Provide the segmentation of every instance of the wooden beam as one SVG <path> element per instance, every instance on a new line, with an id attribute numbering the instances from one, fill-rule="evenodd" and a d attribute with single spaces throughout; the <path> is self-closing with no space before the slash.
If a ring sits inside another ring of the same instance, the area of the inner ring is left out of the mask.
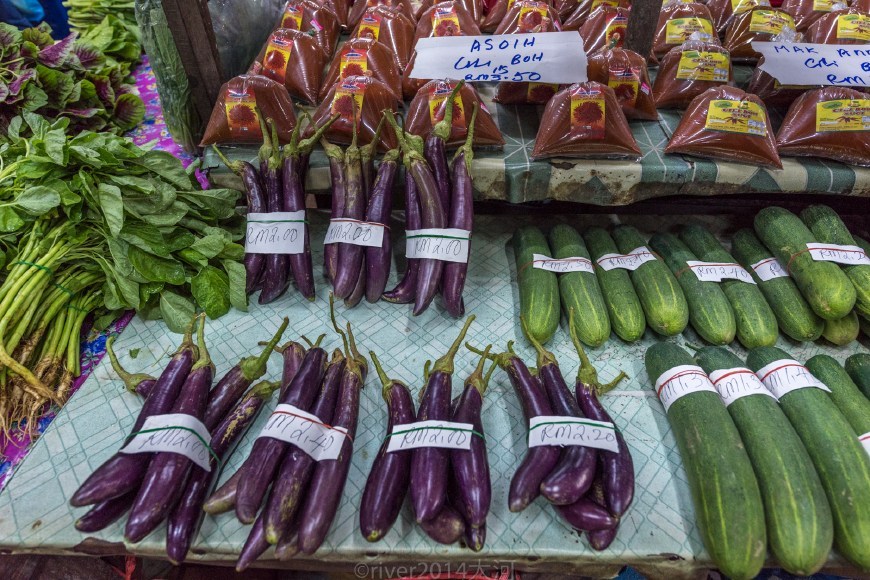
<path id="1" fill-rule="evenodd" d="M 625 47 L 632 50 L 645 57 L 651 53 L 654 38 L 662 5 L 662 0 L 633 0 L 629 19 Z"/>

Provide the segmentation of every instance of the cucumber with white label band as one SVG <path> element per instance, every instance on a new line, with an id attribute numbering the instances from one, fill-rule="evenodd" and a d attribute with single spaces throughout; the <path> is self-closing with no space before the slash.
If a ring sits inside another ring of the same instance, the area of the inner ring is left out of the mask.
<path id="1" fill-rule="evenodd" d="M 806 363 L 807 368 L 831 390 L 830 397 L 858 435 L 870 433 L 870 401 L 862 393 L 846 371 L 832 356 L 820 354 L 809 359 Z"/>
<path id="2" fill-rule="evenodd" d="M 841 319 L 835 320 L 825 320 L 822 335 L 825 339 L 838 346 L 843 346 L 848 344 L 857 339 L 860 333 L 860 324 L 858 315 L 854 310 Z"/>
<path id="3" fill-rule="evenodd" d="M 849 376 L 864 395 L 870 400 L 870 353 L 858 353 L 852 355 L 846 359 L 844 367 Z"/>
<path id="4" fill-rule="evenodd" d="M 757 285 L 735 279 L 723 279 L 719 284 L 731 304 L 736 320 L 737 338 L 745 348 L 774 345 L 778 337 L 778 324 L 774 314 Z M 714 236 L 705 228 L 697 224 L 688 224 L 680 232 L 679 237 L 699 259 L 707 262 L 736 263 L 735 258 L 725 250 Z"/>
<path id="5" fill-rule="evenodd" d="M 704 545 L 714 561 L 724 574 L 734 579 L 752 578 L 760 572 L 766 553 L 766 536 L 763 507 L 757 481 L 750 461 L 736 427 L 728 412 L 715 392 L 707 390 L 687 393 L 673 401 L 667 411 L 667 417 L 676 439 L 691 492 L 696 518 Z M 650 381 L 654 384 L 666 372 L 679 366 L 695 364 L 691 356 L 676 344 L 661 342 L 648 349 L 645 356 L 645 365 Z"/>
<path id="6" fill-rule="evenodd" d="M 720 379 L 716 386 L 720 393 L 731 393 L 727 408 L 739 432 L 753 466 L 764 504 L 767 533 L 771 551 L 783 568 L 792 574 L 809 575 L 819 570 L 826 561 L 833 542 L 833 522 L 827 499 L 811 459 L 799 437 L 776 401 L 759 382 L 751 370 L 743 369 L 750 377 L 738 371 L 744 366 L 743 360 L 722 347 L 704 347 L 695 354 L 695 361 L 714 379 L 714 371 L 737 371 Z M 744 385 L 753 385 L 763 390 L 737 398 L 735 394 Z M 735 385 L 736 389 L 729 389 L 728 380 Z"/>
<path id="7" fill-rule="evenodd" d="M 824 326 L 821 318 L 817 316 L 801 294 L 791 277 L 786 275 L 763 280 L 752 266 L 768 260 L 777 260 L 762 243 L 751 229 L 745 228 L 736 232 L 732 238 L 732 252 L 740 264 L 749 271 L 776 316 L 780 331 L 797 341 L 814 341 L 820 337 Z"/>
<path id="8" fill-rule="evenodd" d="M 833 517 L 835 547 L 848 560 L 866 570 L 870 570 L 870 456 L 864 451 L 853 429 L 826 392 L 820 388 L 806 387 L 782 393 L 779 399 L 781 407 L 801 439 L 812 460 L 824 488 Z M 758 374 L 761 369 L 777 361 L 793 359 L 790 355 L 776 347 L 762 347 L 749 350 L 747 366 Z"/>

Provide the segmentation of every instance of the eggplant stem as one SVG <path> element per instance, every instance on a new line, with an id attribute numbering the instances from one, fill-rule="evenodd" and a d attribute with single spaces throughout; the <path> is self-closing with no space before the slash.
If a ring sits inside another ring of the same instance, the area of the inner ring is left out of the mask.
<path id="1" fill-rule="evenodd" d="M 240 161 L 230 161 L 220 150 L 217 145 L 213 145 L 212 148 L 218 156 L 222 163 L 236 175 L 240 175 L 242 171 L 243 163 Z"/>
<path id="2" fill-rule="evenodd" d="M 313 346 L 314 347 L 319 347 L 326 335 L 324 332 L 323 334 L 319 335 Z"/>
<path id="3" fill-rule="evenodd" d="M 274 349 L 277 353 L 282 354 L 289 348 L 293 346 L 291 345 L 298 344 L 294 341 L 289 341 L 283 345 L 274 347 Z M 258 344 L 263 345 L 268 344 L 265 342 L 261 342 Z"/>
<path id="4" fill-rule="evenodd" d="M 459 80 L 451 91 L 445 103 L 445 110 L 443 119 L 437 123 L 432 129 L 432 133 L 441 140 L 446 142 L 449 138 L 452 130 L 452 125 L 454 106 L 454 101 L 459 91 L 464 85 L 464 80 Z"/>
<path id="5" fill-rule="evenodd" d="M 211 367 L 214 373 L 214 366 L 207 348 L 205 340 L 205 313 L 201 313 L 199 316 L 199 320 L 197 336 L 198 353 L 199 357 L 197 361 L 191 369 L 191 373 L 194 370 L 206 367 Z"/>
<path id="6" fill-rule="evenodd" d="M 431 370 L 432 362 L 431 360 L 427 360 L 424 364 L 423 373 L 424 383 L 428 381 L 431 374 Z"/>
<path id="7" fill-rule="evenodd" d="M 481 355 L 479 362 L 472 373 L 468 377 L 465 382 L 465 385 L 474 387 L 483 396 L 486 389 L 486 385 L 484 381 L 483 369 L 493 345 L 489 344 Z"/>
<path id="8" fill-rule="evenodd" d="M 539 368 L 547 364 L 559 364 L 553 353 L 545 349 L 541 343 L 536 339 L 529 330 L 527 322 L 524 316 L 520 314 L 520 320 L 522 329 L 526 337 L 535 349 L 537 354 L 537 364 Z"/>
<path id="9" fill-rule="evenodd" d="M 106 350 L 109 357 L 110 363 L 115 372 L 124 383 L 127 390 L 132 393 L 136 393 L 136 387 L 143 382 L 147 380 L 157 380 L 153 377 L 143 373 L 135 374 L 131 374 L 122 367 L 117 357 L 113 347 L 116 336 L 110 336 L 106 343 Z"/>
<path id="10" fill-rule="evenodd" d="M 471 164 L 474 156 L 473 147 L 473 141 L 477 115 L 479 108 L 478 103 L 475 101 L 473 105 L 472 113 L 468 128 L 466 141 L 457 151 L 454 156 L 454 161 L 461 154 L 465 155 L 464 161 L 466 168 L 470 176 L 471 170 Z"/>
<path id="11" fill-rule="evenodd" d="M 245 399 L 249 399 L 253 397 L 258 397 L 267 400 L 271 397 L 274 392 L 279 389 L 281 385 L 281 381 L 261 381 L 252 387 L 245 396 Z"/>
<path id="12" fill-rule="evenodd" d="M 240 362 L 239 365 L 243 377 L 249 382 L 257 379 L 265 374 L 268 361 L 269 358 L 274 351 L 278 342 L 281 338 L 289 323 L 289 319 L 285 316 L 279 328 L 270 340 L 264 344 L 265 348 L 258 356 L 251 356 L 243 358 Z"/>
<path id="13" fill-rule="evenodd" d="M 628 378 L 628 375 L 624 371 L 620 371 L 619 375 L 613 380 L 603 385 L 596 387 L 596 391 L 599 396 L 603 395 L 612 390 L 623 380 Z"/>
<path id="14" fill-rule="evenodd" d="M 337 324 L 334 305 L 334 293 L 330 292 L 330 318 L 335 332 L 341 337 L 344 348 L 346 358 L 350 361 L 351 357 L 347 336 L 341 328 Z"/>
<path id="15" fill-rule="evenodd" d="M 442 372 L 450 374 L 454 373 L 454 360 L 457 353 L 463 342 L 468 331 L 476 316 L 472 314 L 466 320 L 459 334 L 450 347 L 447 353 L 435 362 L 433 366 L 433 372 Z"/>
<path id="16" fill-rule="evenodd" d="M 387 403 L 389 404 L 390 391 L 392 387 L 397 381 L 392 381 L 387 375 L 374 351 L 368 351 L 372 361 L 376 372 L 382 383 L 382 396 Z"/>
<path id="17" fill-rule="evenodd" d="M 372 158 L 375 154 L 385 120 L 385 114 L 382 114 L 372 138 L 369 143 L 360 148 L 363 159 L 367 161 Z"/>
<path id="18" fill-rule="evenodd" d="M 182 342 L 177 350 L 173 354 L 173 356 L 179 354 L 184 351 L 192 348 L 196 354 L 196 347 L 193 342 L 193 332 L 199 315 L 195 315 L 191 320 L 185 333 Z"/>
<path id="19" fill-rule="evenodd" d="M 357 372 L 359 373 L 360 377 L 364 379 L 364 373 L 366 373 L 368 369 L 368 365 L 366 360 L 358 350 L 352 330 L 350 322 L 347 322 L 346 327 L 350 345 L 351 353 L 353 357 L 354 365 L 358 367 Z"/>
<path id="20" fill-rule="evenodd" d="M 272 153 L 273 144 L 270 136 L 269 129 L 267 125 L 262 111 L 259 107 L 255 107 L 255 109 L 263 138 L 263 143 L 258 151 L 258 157 L 261 162 L 267 162 Z"/>
<path id="21" fill-rule="evenodd" d="M 335 114 L 319 127 L 314 132 L 311 137 L 302 140 L 298 145 L 295 153 L 299 154 L 304 153 L 310 153 L 314 146 L 323 139 L 326 132 L 340 117 L 340 114 Z"/>

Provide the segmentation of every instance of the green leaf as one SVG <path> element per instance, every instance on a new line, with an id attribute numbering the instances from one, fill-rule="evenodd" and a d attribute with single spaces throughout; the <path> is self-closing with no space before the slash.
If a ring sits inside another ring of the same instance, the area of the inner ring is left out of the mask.
<path id="1" fill-rule="evenodd" d="M 200 253 L 194 250 L 187 248 L 180 250 L 177 254 L 178 258 L 194 267 L 198 270 L 208 265 L 208 259 Z"/>
<path id="2" fill-rule="evenodd" d="M 127 277 L 122 275 L 115 275 L 115 283 L 120 293 L 121 298 L 125 301 L 125 306 L 129 308 L 138 309 L 140 304 L 139 284 Z"/>
<path id="3" fill-rule="evenodd" d="M 10 207 L 0 207 L 0 232 L 13 232 L 17 231 L 24 226 L 24 221 L 21 219 L 16 211 Z"/>
<path id="4" fill-rule="evenodd" d="M 31 82 L 25 87 L 25 99 L 22 106 L 23 110 L 30 112 L 35 111 L 48 104 L 49 100 L 47 94 L 39 87 Z"/>
<path id="5" fill-rule="evenodd" d="M 59 194 L 51 188 L 40 185 L 36 185 L 28 188 L 21 192 L 15 200 L 16 205 L 31 215 L 40 216 L 56 208 L 61 202 L 61 198 Z"/>
<path id="6" fill-rule="evenodd" d="M 147 223 L 159 227 L 168 227 L 175 226 L 182 219 L 186 216 L 189 210 L 188 206 L 182 202 L 177 201 L 168 208 L 159 213 L 147 213 L 141 216 L 142 220 Z M 128 201 L 128 207 L 132 205 Z"/>
<path id="7" fill-rule="evenodd" d="M 181 263 L 174 259 L 162 258 L 145 252 L 132 244 L 128 251 L 128 257 L 134 269 L 150 282 L 165 282 L 174 285 L 181 285 L 185 283 L 184 267 Z"/>
<path id="8" fill-rule="evenodd" d="M 229 311 L 230 307 L 229 283 L 228 276 L 220 270 L 211 266 L 206 266 L 191 280 L 191 291 L 194 298 L 210 318 L 214 319 L 224 315 Z"/>
<path id="9" fill-rule="evenodd" d="M 123 276 L 132 276 L 134 269 L 128 258 L 129 245 L 121 239 L 108 238 L 107 243 L 116 271 Z"/>
<path id="10" fill-rule="evenodd" d="M 116 99 L 113 121 L 123 132 L 134 128 L 144 119 L 145 105 L 139 96 L 131 93 L 126 93 L 119 96 L 117 100 Z"/>
<path id="11" fill-rule="evenodd" d="M 245 249 L 242 245 L 234 243 L 228 243 L 217 257 L 224 259 L 240 262 L 245 256 Z"/>
<path id="12" fill-rule="evenodd" d="M 149 302 L 153 296 L 158 296 L 163 290 L 166 284 L 158 282 L 147 282 L 149 283 L 139 285 L 139 293 L 142 304 Z"/>
<path id="13" fill-rule="evenodd" d="M 169 233 L 163 235 L 169 251 L 174 253 L 189 247 L 194 243 L 195 239 L 194 235 L 190 232 L 182 228 L 176 228 Z"/>
<path id="14" fill-rule="evenodd" d="M 171 291 L 165 291 L 161 294 L 160 305 L 160 311 L 167 326 L 172 332 L 181 333 L 185 332 L 191 320 L 195 314 L 195 306 L 190 300 Z"/>
<path id="15" fill-rule="evenodd" d="M 98 187 L 99 204 L 108 228 L 113 236 L 119 236 L 124 228 L 124 206 L 120 188 L 106 183 L 100 183 Z"/>
<path id="16" fill-rule="evenodd" d="M 127 222 L 121 232 L 120 237 L 132 245 L 161 257 L 169 257 L 170 252 L 160 231 L 156 226 L 142 223 L 131 223 Z"/>
<path id="17" fill-rule="evenodd" d="M 196 240 L 190 247 L 194 250 L 200 253 L 207 258 L 213 258 L 222 252 L 225 245 L 225 241 L 223 237 L 218 235 L 210 234 Z"/>
<path id="18" fill-rule="evenodd" d="M 67 139 L 64 129 L 53 129 L 46 134 L 43 141 L 47 156 L 53 161 L 59 165 L 66 166 L 68 162 L 69 154 L 67 147 Z"/>
<path id="19" fill-rule="evenodd" d="M 180 190 L 184 190 L 189 189 L 192 185 L 191 179 L 186 173 L 183 166 L 179 160 L 169 153 L 155 150 L 147 152 L 142 158 L 132 161 L 133 164 L 140 165 L 169 182 Z"/>
<path id="20" fill-rule="evenodd" d="M 110 310 L 116 310 L 121 309 L 124 307 L 119 296 L 118 291 L 112 280 L 108 276 L 104 281 L 102 289 L 102 293 L 105 307 Z"/>
<path id="21" fill-rule="evenodd" d="M 240 311 L 247 312 L 248 308 L 247 297 L 245 289 L 246 287 L 246 271 L 244 265 L 236 261 L 224 260 L 222 264 L 228 275 L 229 283 L 229 295 L 232 306 Z"/>

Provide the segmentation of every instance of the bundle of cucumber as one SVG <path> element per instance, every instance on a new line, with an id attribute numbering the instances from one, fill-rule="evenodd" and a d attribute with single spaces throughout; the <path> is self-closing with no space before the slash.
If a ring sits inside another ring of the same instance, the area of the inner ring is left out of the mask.
<path id="1" fill-rule="evenodd" d="M 674 343 L 657 343 L 646 352 L 646 368 L 665 409 L 683 460 L 704 545 L 716 565 L 730 578 L 754 578 L 765 562 L 766 546 L 786 571 L 805 576 L 822 568 L 834 543 L 841 554 L 864 571 L 870 569 L 870 458 L 862 448 L 857 433 L 870 428 L 870 400 L 858 405 L 859 391 L 844 370 L 830 357 L 816 357 L 807 362 L 813 374 L 782 351 L 771 346 L 750 349 L 746 367 L 738 357 L 721 347 L 702 347 L 693 358 Z"/>

